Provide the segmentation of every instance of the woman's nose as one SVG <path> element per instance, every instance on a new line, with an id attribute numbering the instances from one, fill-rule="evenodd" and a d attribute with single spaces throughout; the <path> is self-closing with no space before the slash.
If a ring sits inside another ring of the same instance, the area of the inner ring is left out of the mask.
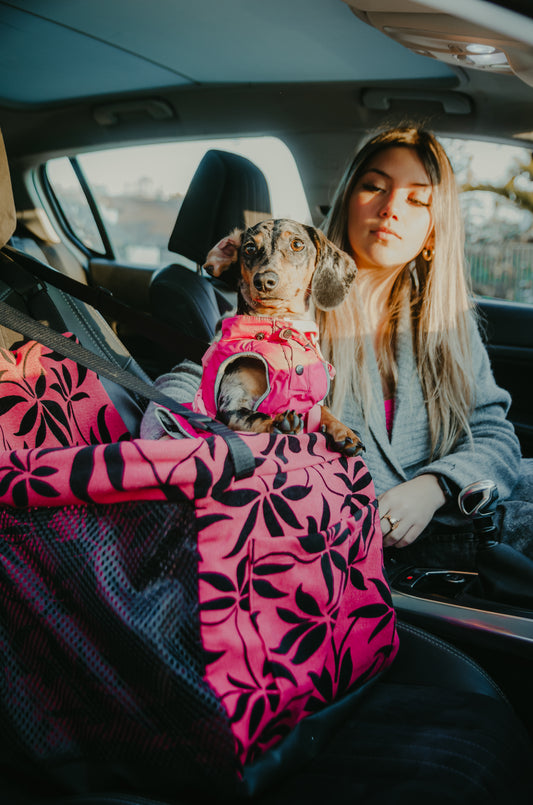
<path id="1" fill-rule="evenodd" d="M 399 202 L 398 193 L 390 192 L 383 197 L 383 202 L 381 207 L 380 214 L 383 217 L 397 217 L 398 209 L 398 200 Z"/>

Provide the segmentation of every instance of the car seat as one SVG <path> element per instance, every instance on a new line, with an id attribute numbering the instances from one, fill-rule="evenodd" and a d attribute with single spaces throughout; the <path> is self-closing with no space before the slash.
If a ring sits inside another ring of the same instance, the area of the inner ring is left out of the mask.
<path id="1" fill-rule="evenodd" d="M 234 297 L 224 282 L 211 279 L 201 273 L 201 267 L 210 248 L 235 228 L 245 228 L 271 216 L 271 202 L 266 179 L 258 167 L 242 156 L 219 150 L 209 150 L 198 166 L 179 211 L 175 225 L 169 240 L 168 249 L 198 264 L 197 273 L 183 265 L 172 264 L 155 271 L 151 280 L 149 291 L 151 313 L 170 324 L 180 323 L 187 332 L 208 342 L 212 339 L 218 318 L 234 305 Z"/>
<path id="2" fill-rule="evenodd" d="M 84 346 L 109 360 L 115 365 L 128 370 L 149 383 L 149 378 L 126 349 L 109 324 L 97 310 L 64 292 L 34 278 L 29 271 L 17 263 L 17 249 L 3 250 L 15 230 L 16 216 L 7 161 L 2 139 L 0 135 L 0 300 L 5 301 L 36 319 L 45 322 L 61 332 L 73 332 Z M 128 430 L 134 437 L 138 434 L 145 402 L 136 399 L 120 385 L 102 378 L 102 382 L 109 396 L 119 411 Z M 5 328 L 0 321 L 0 346 L 9 349 L 22 336 Z"/>
<path id="3" fill-rule="evenodd" d="M 452 646 L 412 626 L 400 624 L 400 651 L 392 667 L 369 691 L 320 755 L 254 802 L 258 805 L 321 804 L 332 797 L 337 805 L 359 802 L 369 805 L 389 805 L 421 802 L 496 805 L 502 801 L 527 802 L 530 794 L 529 769 L 533 761 L 533 749 L 523 726 L 498 688 L 481 667 Z M 149 791 L 120 790 L 94 791 L 82 764 L 73 759 L 68 791 L 54 788 L 47 770 L 23 761 L 10 762 L 14 749 L 12 724 L 3 723 L 2 694 L 12 695 L 3 668 L 0 697 L 0 802 L 10 805 L 164 805 L 160 798 L 151 800 Z M 35 283 L 18 267 L 15 260 L 0 253 L 1 297 L 33 316 L 70 329 L 87 346 L 142 376 L 142 371 L 120 343 L 107 323 L 93 310 L 62 293 Z M 15 214 L 5 155 L 0 144 L 0 245 L 6 242 L 14 230 Z M 120 386 L 107 391 L 121 414 L 134 420 L 138 406 Z M 188 805 L 198 800 L 181 792 L 178 785 L 167 805 Z M 18 336 L 3 329 L 4 343 L 10 345 Z M 214 790 L 208 801 L 213 805 L 220 800 Z"/>

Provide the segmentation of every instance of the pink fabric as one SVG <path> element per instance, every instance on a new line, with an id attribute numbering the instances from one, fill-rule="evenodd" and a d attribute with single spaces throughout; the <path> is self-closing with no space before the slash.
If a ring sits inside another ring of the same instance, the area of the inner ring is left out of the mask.
<path id="1" fill-rule="evenodd" d="M 395 399 L 394 398 L 390 399 L 386 399 L 384 402 L 385 408 L 385 414 L 386 426 L 389 437 L 390 438 L 392 431 L 394 417 L 395 405 Z"/>
<path id="2" fill-rule="evenodd" d="M 218 695 L 230 718 L 237 757 L 244 764 L 281 740 L 300 719 L 359 686 L 392 663 L 398 647 L 395 615 L 382 567 L 382 541 L 373 483 L 362 458 L 345 458 L 328 450 L 322 434 L 296 436 L 244 435 L 260 469 L 251 478 L 233 480 L 227 446 L 220 437 L 149 441 L 120 439 L 128 435 L 95 376 L 31 343 L 11 357 L 2 355 L 0 426 L 6 448 L 0 456 L 0 494 L 2 535 L 13 551 L 27 551 L 38 560 L 38 532 L 32 533 L 31 507 L 52 507 L 56 541 L 85 539 L 79 510 L 88 504 L 149 500 L 190 502 L 195 507 L 199 558 L 200 637 L 206 653 L 205 679 Z M 112 564 L 124 549 L 121 530 L 110 544 L 108 535 L 89 549 L 103 551 L 101 561 L 109 548 Z M 11 506 L 28 510 L 28 524 L 22 532 Z M 16 566 L 4 561 L 5 578 L 14 573 L 13 585 L 20 584 Z M 9 430 L 18 419 L 17 444 L 9 444 Z M 71 447 L 58 444 L 59 438 L 71 439 Z M 95 428 L 94 416 L 102 422 Z"/>
<path id="3" fill-rule="evenodd" d="M 237 357 L 255 355 L 264 361 L 269 389 L 254 409 L 272 416 L 292 409 L 302 415 L 306 415 L 306 430 L 310 432 L 318 430 L 320 419 L 319 405 L 328 393 L 330 382 L 335 373 L 333 367 L 324 360 L 318 345 L 318 330 L 315 322 L 298 322 L 265 317 L 235 316 L 223 320 L 221 335 L 204 354 L 202 381 L 193 404 L 194 410 L 216 417 L 216 398 L 225 367 Z"/>
<path id="4" fill-rule="evenodd" d="M 47 447 L 94 444 L 105 441 L 114 442 L 129 436 L 122 420 L 95 374 L 69 360 L 62 360 L 48 348 L 31 340 L 13 352 L 0 348 L 0 443 L 3 448 Z M 74 340 L 74 336 L 66 334 Z"/>

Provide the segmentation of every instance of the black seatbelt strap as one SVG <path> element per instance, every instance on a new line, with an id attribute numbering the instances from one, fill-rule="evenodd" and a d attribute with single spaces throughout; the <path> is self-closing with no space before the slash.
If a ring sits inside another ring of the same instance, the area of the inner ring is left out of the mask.
<path id="1" fill-rule="evenodd" d="M 238 479 L 249 477 L 255 470 L 255 459 L 249 447 L 237 434 L 222 423 L 209 417 L 192 411 L 123 368 L 114 365 L 100 356 L 56 331 L 22 313 L 4 302 L 0 302 L 0 321 L 2 325 L 44 345 L 90 370 L 124 387 L 142 397 L 165 407 L 185 418 L 196 429 L 203 430 L 222 437 L 227 444 L 234 466 L 234 476 Z"/>
<path id="2" fill-rule="evenodd" d="M 15 274 L 19 274 L 21 268 L 31 276 L 41 280 L 90 305 L 104 315 L 127 325 L 134 331 L 161 346 L 177 358 L 187 358 L 199 363 L 208 346 L 208 343 L 126 304 L 116 298 L 106 289 L 86 285 L 19 251 L 6 245 L 2 250 L 5 266 L 8 261 L 13 265 L 13 271 L 4 276 L 4 281 L 12 285 L 15 280 Z"/>

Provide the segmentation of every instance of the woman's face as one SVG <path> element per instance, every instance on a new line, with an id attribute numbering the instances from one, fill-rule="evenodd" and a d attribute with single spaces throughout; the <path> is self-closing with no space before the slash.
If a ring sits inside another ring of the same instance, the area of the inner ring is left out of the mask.
<path id="1" fill-rule="evenodd" d="M 423 248 L 430 245 L 433 224 L 431 211 L 432 187 L 427 173 L 418 155 L 412 148 L 403 146 L 391 146 L 374 156 L 355 185 L 349 202 L 348 217 L 348 236 L 353 256 L 359 269 L 370 268 L 401 268 L 417 256 Z"/>

